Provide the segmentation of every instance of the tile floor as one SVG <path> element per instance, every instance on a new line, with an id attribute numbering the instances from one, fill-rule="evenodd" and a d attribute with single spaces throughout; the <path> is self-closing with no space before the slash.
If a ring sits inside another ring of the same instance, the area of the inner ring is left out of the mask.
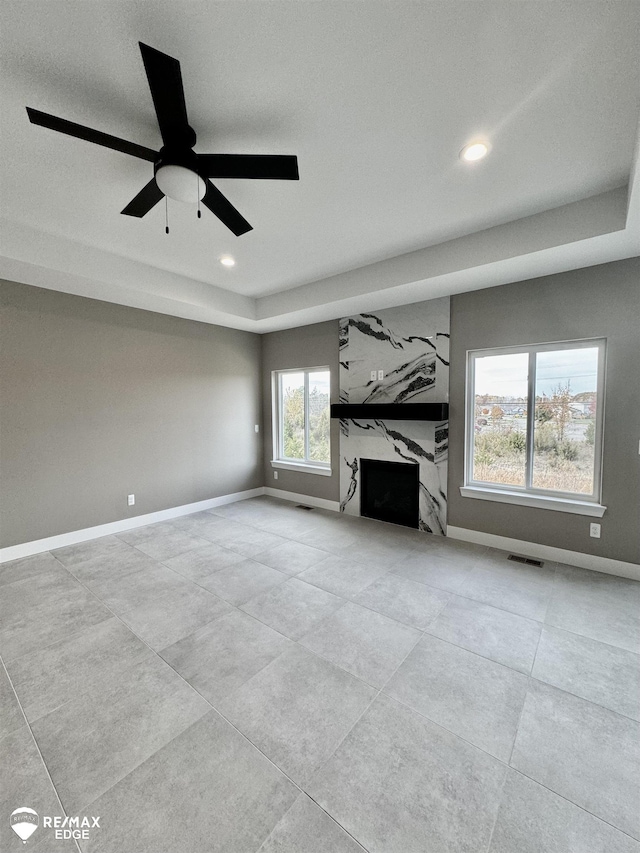
<path id="1" fill-rule="evenodd" d="M 261 497 L 0 566 L 0 850 L 8 852 L 27 849 L 8 824 L 11 811 L 26 804 L 41 815 L 100 816 L 100 826 L 77 844 L 40 827 L 27 844 L 37 853 L 79 849 L 84 853 L 550 853 L 640 853 L 640 583 L 548 562 L 541 570 L 508 562 L 504 553 Z"/>

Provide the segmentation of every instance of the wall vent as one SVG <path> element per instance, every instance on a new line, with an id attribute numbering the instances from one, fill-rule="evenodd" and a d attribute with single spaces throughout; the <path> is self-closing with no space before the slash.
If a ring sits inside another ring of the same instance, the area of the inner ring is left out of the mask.
<path id="1" fill-rule="evenodd" d="M 517 555 L 510 554 L 508 557 L 508 560 L 517 562 L 523 564 L 530 565 L 538 567 L 543 567 L 544 565 L 543 561 L 538 560 Z"/>

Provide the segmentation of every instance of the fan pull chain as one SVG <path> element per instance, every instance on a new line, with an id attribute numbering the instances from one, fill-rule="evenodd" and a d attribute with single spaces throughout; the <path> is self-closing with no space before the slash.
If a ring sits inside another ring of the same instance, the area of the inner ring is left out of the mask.
<path id="1" fill-rule="evenodd" d="M 198 191 L 197 190 L 198 201 L 197 216 L 200 220 L 201 216 L 200 201 L 199 181 L 200 179 L 198 175 L 196 175 Z"/>
<path id="2" fill-rule="evenodd" d="M 166 195 L 165 196 L 165 234 L 169 234 L 168 212 L 168 199 Z"/>

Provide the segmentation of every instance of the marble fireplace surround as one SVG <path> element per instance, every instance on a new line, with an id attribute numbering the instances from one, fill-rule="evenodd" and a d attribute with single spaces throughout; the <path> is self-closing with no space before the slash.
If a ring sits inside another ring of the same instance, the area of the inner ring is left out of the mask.
<path id="1" fill-rule="evenodd" d="M 340 322 L 340 404 L 370 404 L 372 418 L 340 418 L 340 511 L 360 516 L 360 475 L 362 458 L 411 463 L 419 466 L 419 529 L 442 536 L 446 531 L 447 497 L 448 421 L 402 420 L 402 406 L 414 403 L 448 403 L 449 336 L 449 297 L 344 318 Z M 398 404 L 393 418 L 375 418 L 376 404 Z M 372 381 L 370 371 L 384 369 L 384 379 Z"/>

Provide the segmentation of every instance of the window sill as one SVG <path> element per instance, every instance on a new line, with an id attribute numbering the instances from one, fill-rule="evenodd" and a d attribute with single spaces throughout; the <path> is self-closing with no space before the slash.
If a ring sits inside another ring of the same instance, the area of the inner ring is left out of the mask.
<path id="1" fill-rule="evenodd" d="M 274 468 L 296 471 L 304 473 L 308 473 L 317 474 L 323 476 L 331 476 L 332 474 L 331 468 L 326 467 L 303 462 L 293 462 L 281 460 L 271 460 L 271 466 Z"/>
<path id="2" fill-rule="evenodd" d="M 573 499 L 559 498 L 542 495 L 533 495 L 475 486 L 462 486 L 459 491 L 463 497 L 499 502 L 582 515 L 594 517 L 603 517 L 606 507 L 595 503 Z"/>

